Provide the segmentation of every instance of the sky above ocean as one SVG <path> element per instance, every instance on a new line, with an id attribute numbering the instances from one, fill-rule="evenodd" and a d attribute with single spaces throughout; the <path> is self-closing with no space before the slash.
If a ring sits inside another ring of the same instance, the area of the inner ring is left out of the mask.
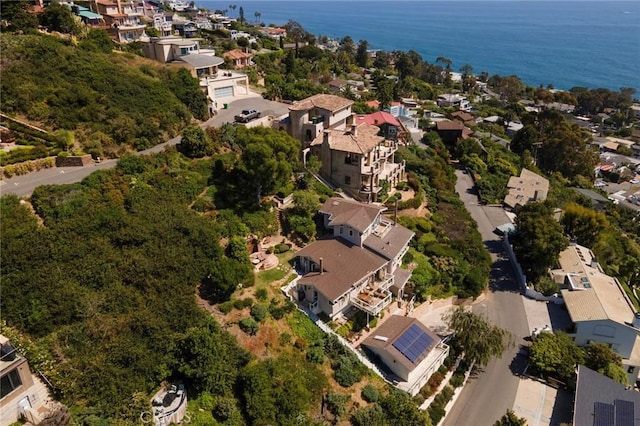
<path id="1" fill-rule="evenodd" d="M 415 51 L 421 54 L 424 60 L 432 62 L 440 55 L 451 59 L 453 69 L 457 70 L 465 64 L 470 64 L 476 74 L 485 71 L 491 74 L 516 75 L 529 85 L 552 85 L 557 88 L 568 89 L 574 86 L 601 87 L 617 90 L 623 87 L 634 87 L 640 97 L 640 1 L 461 1 L 313 1 L 266 1 L 228 2 L 200 0 L 196 4 L 211 10 L 226 9 L 229 16 L 237 17 L 242 6 L 246 20 L 254 22 L 256 12 L 260 13 L 260 21 L 269 24 L 282 24 L 294 19 L 312 34 L 340 38 L 349 35 L 356 41 L 365 39 L 373 49 Z M 237 6 L 234 11 L 230 7 L 233 3 Z"/>

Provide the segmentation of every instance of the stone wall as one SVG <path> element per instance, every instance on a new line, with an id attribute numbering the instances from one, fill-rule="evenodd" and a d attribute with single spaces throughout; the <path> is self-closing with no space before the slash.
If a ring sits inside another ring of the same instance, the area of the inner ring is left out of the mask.
<path id="1" fill-rule="evenodd" d="M 80 167 L 88 165 L 93 163 L 93 159 L 92 159 L 91 155 L 88 154 L 81 156 L 56 157 L 56 167 Z"/>

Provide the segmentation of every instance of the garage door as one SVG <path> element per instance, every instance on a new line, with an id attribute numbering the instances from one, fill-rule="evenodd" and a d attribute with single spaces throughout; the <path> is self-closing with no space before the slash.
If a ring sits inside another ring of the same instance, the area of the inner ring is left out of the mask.
<path id="1" fill-rule="evenodd" d="M 214 94 L 216 98 L 217 99 L 227 97 L 232 97 L 233 95 L 233 86 L 229 86 L 225 87 L 217 88 L 214 90 Z"/>

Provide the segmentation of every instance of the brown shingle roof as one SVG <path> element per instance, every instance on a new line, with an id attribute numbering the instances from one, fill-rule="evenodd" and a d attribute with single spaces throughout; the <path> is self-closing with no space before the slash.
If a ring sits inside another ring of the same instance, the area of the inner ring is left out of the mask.
<path id="1" fill-rule="evenodd" d="M 369 235 L 364 242 L 364 245 L 371 250 L 390 260 L 395 258 L 414 236 L 414 232 L 400 225 L 391 225 L 389 229 L 380 236 L 373 234 Z"/>
<path id="2" fill-rule="evenodd" d="M 454 121 L 438 121 L 440 122 L 436 122 L 436 128 L 438 131 L 455 130 L 460 130 L 460 131 L 464 129 L 464 127 L 460 122 Z"/>
<path id="3" fill-rule="evenodd" d="M 380 129 L 376 126 L 364 123 L 355 126 L 356 131 L 355 136 L 352 129 L 348 130 L 326 129 L 324 133 L 315 138 L 311 144 L 312 146 L 321 145 L 326 134 L 328 133 L 330 149 L 340 151 L 361 154 L 365 154 L 370 152 L 377 146 L 384 142 L 384 136 L 378 136 Z"/>
<path id="4" fill-rule="evenodd" d="M 389 353 L 395 361 L 402 364 L 410 371 L 414 370 L 429 353 L 441 340 L 437 335 L 416 319 L 397 315 L 393 315 L 385 321 L 366 338 L 362 343 L 364 346 L 381 349 Z M 432 342 L 416 360 L 412 362 L 397 349 L 392 344 L 413 324 L 417 325 L 419 328 L 432 338 Z"/>
<path id="5" fill-rule="evenodd" d="M 289 110 L 295 111 L 298 110 L 310 110 L 316 107 L 330 111 L 335 112 L 352 105 L 353 101 L 339 96 L 324 94 L 318 94 L 295 103 L 289 107 Z"/>
<path id="6" fill-rule="evenodd" d="M 374 221 L 380 212 L 386 210 L 385 207 L 372 204 L 365 204 L 355 201 L 337 197 L 332 197 L 327 200 L 319 210 L 320 213 L 331 215 L 330 216 L 329 226 L 335 226 L 343 224 L 348 225 L 363 233 Z"/>
<path id="7" fill-rule="evenodd" d="M 320 239 L 297 252 L 296 256 L 309 257 L 318 265 L 323 258 L 323 273 L 317 272 L 309 272 L 300 279 L 300 283 L 313 285 L 316 290 L 330 300 L 336 300 L 356 284 L 385 265 L 389 261 L 369 251 L 340 238 L 330 238 L 328 239 Z"/>

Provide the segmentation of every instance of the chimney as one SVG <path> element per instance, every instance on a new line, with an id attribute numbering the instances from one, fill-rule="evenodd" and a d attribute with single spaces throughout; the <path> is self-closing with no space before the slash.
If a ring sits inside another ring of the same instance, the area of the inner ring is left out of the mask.
<path id="1" fill-rule="evenodd" d="M 321 258 L 323 257 L 319 258 L 319 261 L 320 275 L 324 274 L 323 273 L 323 258 Z"/>
<path id="2" fill-rule="evenodd" d="M 595 269 L 600 270 L 599 264 L 596 256 L 594 255 L 591 260 L 590 266 Z"/>
<path id="3" fill-rule="evenodd" d="M 397 198 L 395 201 L 394 222 L 394 226 L 398 225 L 397 224 L 397 221 L 398 205 L 399 202 Z"/>
<path id="4" fill-rule="evenodd" d="M 357 136 L 357 126 L 356 124 L 352 124 L 351 127 L 351 135 L 353 136 Z"/>
<path id="5" fill-rule="evenodd" d="M 330 142 L 330 132 L 329 130 L 325 130 L 323 133 L 323 145 L 327 145 L 328 146 Z"/>

